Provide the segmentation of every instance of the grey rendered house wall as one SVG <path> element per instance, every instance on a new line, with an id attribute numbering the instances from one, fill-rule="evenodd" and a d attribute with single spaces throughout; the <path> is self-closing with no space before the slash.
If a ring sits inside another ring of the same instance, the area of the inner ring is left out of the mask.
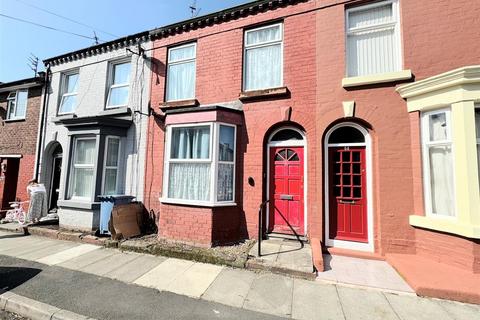
<path id="1" fill-rule="evenodd" d="M 120 193 L 133 196 L 139 201 L 143 201 L 145 164 L 148 117 L 150 81 L 150 74 L 149 50 L 152 42 L 141 43 L 147 58 L 131 53 L 124 48 L 102 53 L 51 67 L 51 80 L 46 108 L 47 113 L 44 140 L 42 146 L 40 180 L 50 189 L 52 171 L 51 158 L 52 146 L 58 142 L 63 150 L 62 172 L 60 181 L 58 214 L 61 227 L 78 230 L 92 230 L 99 226 L 99 211 L 97 199 L 82 203 L 75 203 L 68 201 L 67 187 L 68 183 L 68 174 L 70 166 L 71 142 L 68 129 L 63 125 L 55 121 L 62 117 L 57 114 L 60 101 L 60 90 L 62 75 L 66 72 L 77 69 L 79 73 L 77 97 L 77 106 L 74 113 L 77 118 L 98 116 L 105 108 L 108 91 L 109 64 L 113 61 L 131 59 L 131 70 L 128 107 L 132 110 L 131 118 L 133 122 L 122 141 L 123 168 L 120 172 Z M 137 46 L 132 46 L 131 51 L 138 52 Z"/>

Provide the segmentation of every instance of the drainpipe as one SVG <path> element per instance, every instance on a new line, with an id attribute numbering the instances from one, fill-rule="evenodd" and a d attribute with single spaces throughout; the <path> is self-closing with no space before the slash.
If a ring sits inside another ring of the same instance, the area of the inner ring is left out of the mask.
<path id="1" fill-rule="evenodd" d="M 37 143 L 36 158 L 34 172 L 34 179 L 38 179 L 40 165 L 40 161 L 44 139 L 46 125 L 47 117 L 47 106 L 49 93 L 48 92 L 50 72 L 50 66 L 47 67 L 44 78 L 43 94 L 43 98 L 41 108 L 40 120 L 39 126 Z"/>

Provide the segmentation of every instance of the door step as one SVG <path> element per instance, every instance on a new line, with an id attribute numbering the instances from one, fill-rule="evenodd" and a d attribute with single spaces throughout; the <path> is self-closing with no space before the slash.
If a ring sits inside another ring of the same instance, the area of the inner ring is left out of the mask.
<path id="1" fill-rule="evenodd" d="M 286 234 L 271 232 L 273 233 L 268 233 L 267 236 L 269 240 L 276 240 L 283 241 L 281 240 L 288 241 L 294 241 L 298 242 L 299 240 L 305 243 L 309 243 L 309 241 L 307 237 L 305 236 L 297 236 L 290 234 Z"/>

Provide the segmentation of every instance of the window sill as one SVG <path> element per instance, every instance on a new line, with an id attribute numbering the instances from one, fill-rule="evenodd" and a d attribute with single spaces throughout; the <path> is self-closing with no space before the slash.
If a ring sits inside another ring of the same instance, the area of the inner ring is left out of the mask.
<path id="1" fill-rule="evenodd" d="M 456 220 L 446 218 L 446 219 L 430 217 L 426 216 L 410 215 L 409 220 L 410 225 L 417 227 L 439 231 L 458 235 L 470 238 L 476 239 L 480 239 L 480 225 L 476 225 L 468 224 L 461 223 Z"/>
<path id="2" fill-rule="evenodd" d="M 85 201 L 85 202 L 78 200 L 58 200 L 57 204 L 60 207 L 74 208 L 81 209 L 91 210 L 98 209 L 100 208 L 100 204 L 99 202 L 95 202 Z"/>
<path id="3" fill-rule="evenodd" d="M 199 105 L 199 103 L 197 99 L 188 99 L 188 100 L 168 101 L 160 104 L 160 108 L 163 109 L 183 108 L 184 107 L 195 107 Z"/>
<path id="4" fill-rule="evenodd" d="M 19 118 L 17 119 L 5 119 L 4 122 L 7 123 L 21 122 L 26 121 L 26 118 Z"/>
<path id="5" fill-rule="evenodd" d="M 412 74 L 411 70 L 404 70 L 400 71 L 386 73 L 378 74 L 364 76 L 352 77 L 342 78 L 342 86 L 345 88 L 351 87 L 368 85 L 384 83 L 393 82 L 397 81 L 408 80 L 412 78 Z"/>
<path id="6" fill-rule="evenodd" d="M 247 91 L 242 91 L 239 95 L 239 100 L 244 101 L 255 100 L 263 98 L 271 98 L 284 97 L 289 96 L 290 92 L 288 88 L 284 86 L 285 87 L 272 88 L 259 90 Z"/>
<path id="7" fill-rule="evenodd" d="M 219 203 L 201 202 L 197 201 L 179 200 L 171 199 L 159 198 L 160 202 L 162 203 L 176 205 L 184 205 L 200 207 L 225 207 L 236 206 L 238 205 L 234 202 Z"/>

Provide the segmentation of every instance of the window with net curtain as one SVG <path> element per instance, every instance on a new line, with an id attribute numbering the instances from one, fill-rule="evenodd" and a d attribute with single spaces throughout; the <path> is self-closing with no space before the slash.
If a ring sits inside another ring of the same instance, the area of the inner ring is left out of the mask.
<path id="1" fill-rule="evenodd" d="M 25 119 L 28 99 L 28 90 L 17 90 L 19 91 L 12 92 L 8 95 L 7 100 L 8 104 L 7 109 L 7 120 Z"/>
<path id="2" fill-rule="evenodd" d="M 120 139 L 121 138 L 117 137 L 110 136 L 106 138 L 105 149 L 105 160 L 104 173 L 103 190 L 102 194 L 107 195 L 114 195 L 119 193 L 118 186 L 119 163 L 120 143 Z"/>
<path id="3" fill-rule="evenodd" d="M 398 9 L 398 0 L 392 1 L 384 1 L 363 6 L 347 9 L 346 14 L 346 30 L 347 38 L 346 42 L 347 72 L 348 77 L 364 76 L 368 75 L 399 71 L 402 69 L 400 35 L 400 27 Z"/>
<path id="4" fill-rule="evenodd" d="M 279 87 L 283 86 L 283 23 L 276 24 L 258 28 L 245 31 L 244 50 L 244 91 L 249 91 L 256 90 Z"/>
<path id="5" fill-rule="evenodd" d="M 130 62 L 121 62 L 117 63 L 111 63 L 110 86 L 107 101 L 107 108 L 114 108 L 128 105 L 129 92 L 130 80 L 130 75 L 131 67 Z"/>
<path id="6" fill-rule="evenodd" d="M 72 199 L 78 198 L 83 199 L 91 199 L 93 194 L 95 170 L 96 140 L 95 136 L 90 138 L 76 138 L 74 141 L 73 157 L 70 180 L 70 190 L 69 194 Z"/>
<path id="7" fill-rule="evenodd" d="M 167 199 L 173 200 L 208 203 L 233 202 L 234 198 L 235 147 L 235 126 L 213 123 L 191 126 L 175 126 L 170 128 L 170 149 L 168 154 Z"/>
<path id="8" fill-rule="evenodd" d="M 423 153 L 425 176 L 425 189 L 427 193 L 426 200 L 428 201 L 426 207 L 429 214 L 444 216 L 455 216 L 454 205 L 454 178 L 452 152 L 452 147 L 450 121 L 450 110 L 441 110 L 423 114 L 422 123 Z"/>
<path id="9" fill-rule="evenodd" d="M 195 98 L 196 56 L 196 43 L 189 44 L 171 48 L 168 51 L 167 73 L 166 96 L 166 101 L 174 101 L 194 99 Z"/>
<path id="10" fill-rule="evenodd" d="M 70 74 L 64 74 L 62 77 L 62 86 L 61 91 L 62 93 L 59 110 L 59 114 L 65 114 L 74 112 L 76 107 L 78 85 L 79 73 L 72 73 Z"/>

